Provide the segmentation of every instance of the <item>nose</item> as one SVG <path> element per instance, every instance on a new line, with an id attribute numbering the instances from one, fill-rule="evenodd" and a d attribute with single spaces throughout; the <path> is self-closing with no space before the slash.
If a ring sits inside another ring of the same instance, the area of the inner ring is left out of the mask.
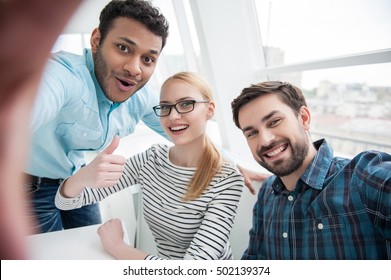
<path id="1" fill-rule="evenodd" d="M 262 131 L 259 131 L 259 147 L 267 147 L 275 140 L 275 136 L 273 132 L 267 129 L 266 129 Z"/>
<path id="2" fill-rule="evenodd" d="M 168 117 L 170 120 L 179 119 L 181 116 L 181 114 L 177 112 L 176 108 L 174 107 L 172 107 L 171 110 L 170 115 L 169 113 Z"/>
<path id="3" fill-rule="evenodd" d="M 141 64 L 139 59 L 135 57 L 131 57 L 124 63 L 123 68 L 130 76 L 135 77 L 141 74 Z"/>

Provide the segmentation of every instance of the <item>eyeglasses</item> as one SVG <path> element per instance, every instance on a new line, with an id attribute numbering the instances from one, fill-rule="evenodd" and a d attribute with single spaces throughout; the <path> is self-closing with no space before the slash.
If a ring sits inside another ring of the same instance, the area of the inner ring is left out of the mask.
<path id="1" fill-rule="evenodd" d="M 210 103 L 210 101 L 206 100 L 198 100 L 200 101 L 194 100 L 183 100 L 185 101 L 180 101 L 174 104 L 162 104 L 154 106 L 153 109 L 156 115 L 160 117 L 164 117 L 170 115 L 172 108 L 176 108 L 174 109 L 180 114 L 185 114 L 190 112 L 194 110 L 195 103 Z"/>

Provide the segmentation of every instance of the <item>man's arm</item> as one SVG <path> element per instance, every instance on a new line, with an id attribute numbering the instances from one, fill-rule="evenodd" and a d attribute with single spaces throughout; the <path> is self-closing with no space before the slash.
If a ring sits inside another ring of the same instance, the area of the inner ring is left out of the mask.
<path id="1" fill-rule="evenodd" d="M 0 215 L 0 223 L 2 227 L 0 231 L 0 255 L 2 260 L 9 259 L 23 259 L 28 258 L 28 249 L 25 245 L 25 235 L 29 233 L 28 229 L 33 221 L 27 219 L 28 205 L 23 188 L 15 187 L 23 185 L 23 179 L 21 173 L 25 163 L 29 138 L 28 127 L 30 114 L 43 68 L 50 53 L 52 46 L 72 14 L 81 2 L 81 0 L 56 1 L 48 0 L 13 0 L 11 1 L 0 1 L 0 64 L 6 75 L 0 75 L 0 201 L 1 208 Z"/>

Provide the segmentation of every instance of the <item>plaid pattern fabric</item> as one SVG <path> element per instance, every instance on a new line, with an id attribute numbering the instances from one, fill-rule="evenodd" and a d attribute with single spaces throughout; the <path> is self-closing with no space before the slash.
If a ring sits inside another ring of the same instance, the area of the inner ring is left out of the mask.
<path id="1" fill-rule="evenodd" d="M 314 143 L 318 151 L 316 156 L 298 181 L 295 190 L 291 192 L 287 191 L 279 177 L 273 176 L 264 182 L 253 210 L 253 225 L 250 231 L 250 239 L 249 246 L 243 254 L 242 259 L 391 259 L 391 155 L 375 151 L 368 151 L 361 153 L 352 159 L 333 157 L 332 150 L 325 140 L 320 140 Z"/>

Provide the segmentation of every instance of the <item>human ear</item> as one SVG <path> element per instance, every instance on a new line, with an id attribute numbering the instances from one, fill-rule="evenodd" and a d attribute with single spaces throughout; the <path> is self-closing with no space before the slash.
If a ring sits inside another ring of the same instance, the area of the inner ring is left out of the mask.
<path id="1" fill-rule="evenodd" d="M 208 120 L 212 118 L 214 115 L 215 109 L 215 105 L 214 101 L 210 101 L 209 106 L 208 104 L 208 109 L 207 118 Z"/>
<path id="2" fill-rule="evenodd" d="M 95 53 L 99 47 L 100 43 L 101 35 L 99 28 L 95 28 L 92 33 L 91 36 L 90 41 L 92 53 L 93 52 Z"/>
<path id="3" fill-rule="evenodd" d="M 304 128 L 304 129 L 309 130 L 310 128 L 311 115 L 309 110 L 306 106 L 302 106 L 299 111 L 299 119 Z"/>

